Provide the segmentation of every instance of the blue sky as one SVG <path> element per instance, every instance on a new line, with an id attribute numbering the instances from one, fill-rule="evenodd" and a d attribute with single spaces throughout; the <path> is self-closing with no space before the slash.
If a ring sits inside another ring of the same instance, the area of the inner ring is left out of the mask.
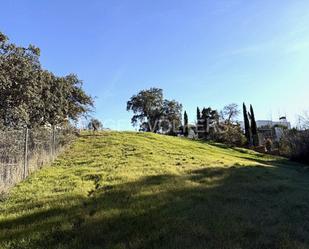
<path id="1" fill-rule="evenodd" d="M 105 121 L 106 125 L 115 129 L 132 129 L 130 122 L 131 113 L 126 112 L 126 101 L 139 90 L 148 88 L 153 86 L 163 88 L 166 97 L 180 101 L 189 115 L 189 120 L 194 121 L 197 106 L 209 106 L 219 109 L 230 102 L 253 104 L 258 119 L 277 119 L 281 115 L 285 115 L 296 125 L 297 115 L 309 109 L 309 0 L 303 0 L 189 0 L 185 1 L 177 0 L 109 0 L 93 0 L 89 1 L 73 0 L 62 1 L 58 0 L 11 0 L 1 2 L 0 30 L 10 37 L 11 41 L 23 45 L 31 43 L 40 47 L 42 51 L 41 61 L 44 67 L 59 75 L 63 75 L 74 72 L 84 81 L 84 87 L 91 95 L 96 96 L 96 109 L 93 115 Z"/>

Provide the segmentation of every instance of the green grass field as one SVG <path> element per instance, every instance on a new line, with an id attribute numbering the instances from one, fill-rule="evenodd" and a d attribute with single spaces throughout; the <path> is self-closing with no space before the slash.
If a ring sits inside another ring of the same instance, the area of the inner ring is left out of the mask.
<path id="1" fill-rule="evenodd" d="M 8 199 L 0 201 L 0 248 L 7 249 L 30 248 L 61 248 L 65 249 L 106 248 L 110 249 L 133 248 L 177 248 L 181 249 L 194 248 L 236 248 L 309 248 L 309 173 L 300 165 L 278 158 L 263 155 L 242 149 L 230 149 L 218 144 L 211 144 L 179 138 L 145 133 L 113 132 L 105 132 L 94 135 L 84 134 L 51 165 L 35 173 L 25 181 L 13 188 Z"/>

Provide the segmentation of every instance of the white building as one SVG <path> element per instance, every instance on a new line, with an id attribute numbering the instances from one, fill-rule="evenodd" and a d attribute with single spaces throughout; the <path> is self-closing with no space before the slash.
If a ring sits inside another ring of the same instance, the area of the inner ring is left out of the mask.
<path id="1" fill-rule="evenodd" d="M 272 127 L 280 126 L 285 127 L 288 129 L 291 129 L 291 125 L 290 122 L 287 121 L 286 117 L 281 117 L 279 120 L 279 121 L 260 120 L 258 120 L 256 121 L 257 125 L 257 128 Z"/>
<path id="2" fill-rule="evenodd" d="M 256 120 L 257 128 L 272 128 L 278 126 L 280 127 L 281 126 L 288 128 L 286 129 L 291 129 L 291 123 L 287 121 L 286 117 L 282 117 L 278 120 L 280 121 L 263 120 Z M 240 121 L 241 128 L 244 130 L 245 129 L 243 121 Z"/>
<path id="3" fill-rule="evenodd" d="M 268 138 L 270 138 L 276 141 L 280 140 L 283 134 L 284 130 L 284 128 L 289 129 L 291 129 L 291 123 L 287 121 L 286 117 L 282 117 L 278 120 L 280 121 L 262 120 L 258 120 L 256 121 L 260 143 L 261 144 L 263 144 L 264 140 Z M 243 130 L 245 129 L 244 124 L 244 122 L 240 122 L 240 124 Z"/>

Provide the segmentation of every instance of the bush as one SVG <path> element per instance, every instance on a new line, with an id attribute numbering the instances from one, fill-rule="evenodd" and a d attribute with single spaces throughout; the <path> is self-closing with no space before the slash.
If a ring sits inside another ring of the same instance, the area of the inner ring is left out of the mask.
<path id="1" fill-rule="evenodd" d="M 279 145 L 279 149 L 280 155 L 285 156 L 293 160 L 304 163 L 308 163 L 309 165 L 309 130 L 301 131 L 295 130 L 297 129 L 291 129 L 293 130 L 286 131 L 284 135 L 281 139 Z"/>
<path id="2" fill-rule="evenodd" d="M 220 125 L 220 132 L 217 132 L 215 136 L 214 135 L 214 139 L 216 142 L 220 142 L 230 146 L 236 146 L 241 147 L 245 145 L 246 143 L 246 138 L 243 133 L 241 129 L 240 125 L 230 124 L 222 124 L 224 125 Z"/>

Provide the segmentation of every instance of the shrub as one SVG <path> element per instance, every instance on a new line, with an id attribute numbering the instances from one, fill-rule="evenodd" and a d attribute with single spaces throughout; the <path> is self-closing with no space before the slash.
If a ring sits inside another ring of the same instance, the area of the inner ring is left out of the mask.
<path id="1" fill-rule="evenodd" d="M 297 129 L 291 129 L 293 130 L 286 131 L 284 135 L 282 137 L 279 144 L 279 149 L 280 155 L 285 156 L 293 160 L 298 161 L 304 163 L 309 163 L 309 130 L 301 131 L 295 130 Z"/>
<path id="2" fill-rule="evenodd" d="M 241 129 L 240 125 L 236 124 L 221 124 L 220 127 L 220 132 L 216 133 L 215 137 L 214 138 L 215 141 L 220 142 L 226 144 L 230 146 L 236 146 L 241 147 L 245 145 L 246 143 L 246 138 L 243 133 Z"/>

